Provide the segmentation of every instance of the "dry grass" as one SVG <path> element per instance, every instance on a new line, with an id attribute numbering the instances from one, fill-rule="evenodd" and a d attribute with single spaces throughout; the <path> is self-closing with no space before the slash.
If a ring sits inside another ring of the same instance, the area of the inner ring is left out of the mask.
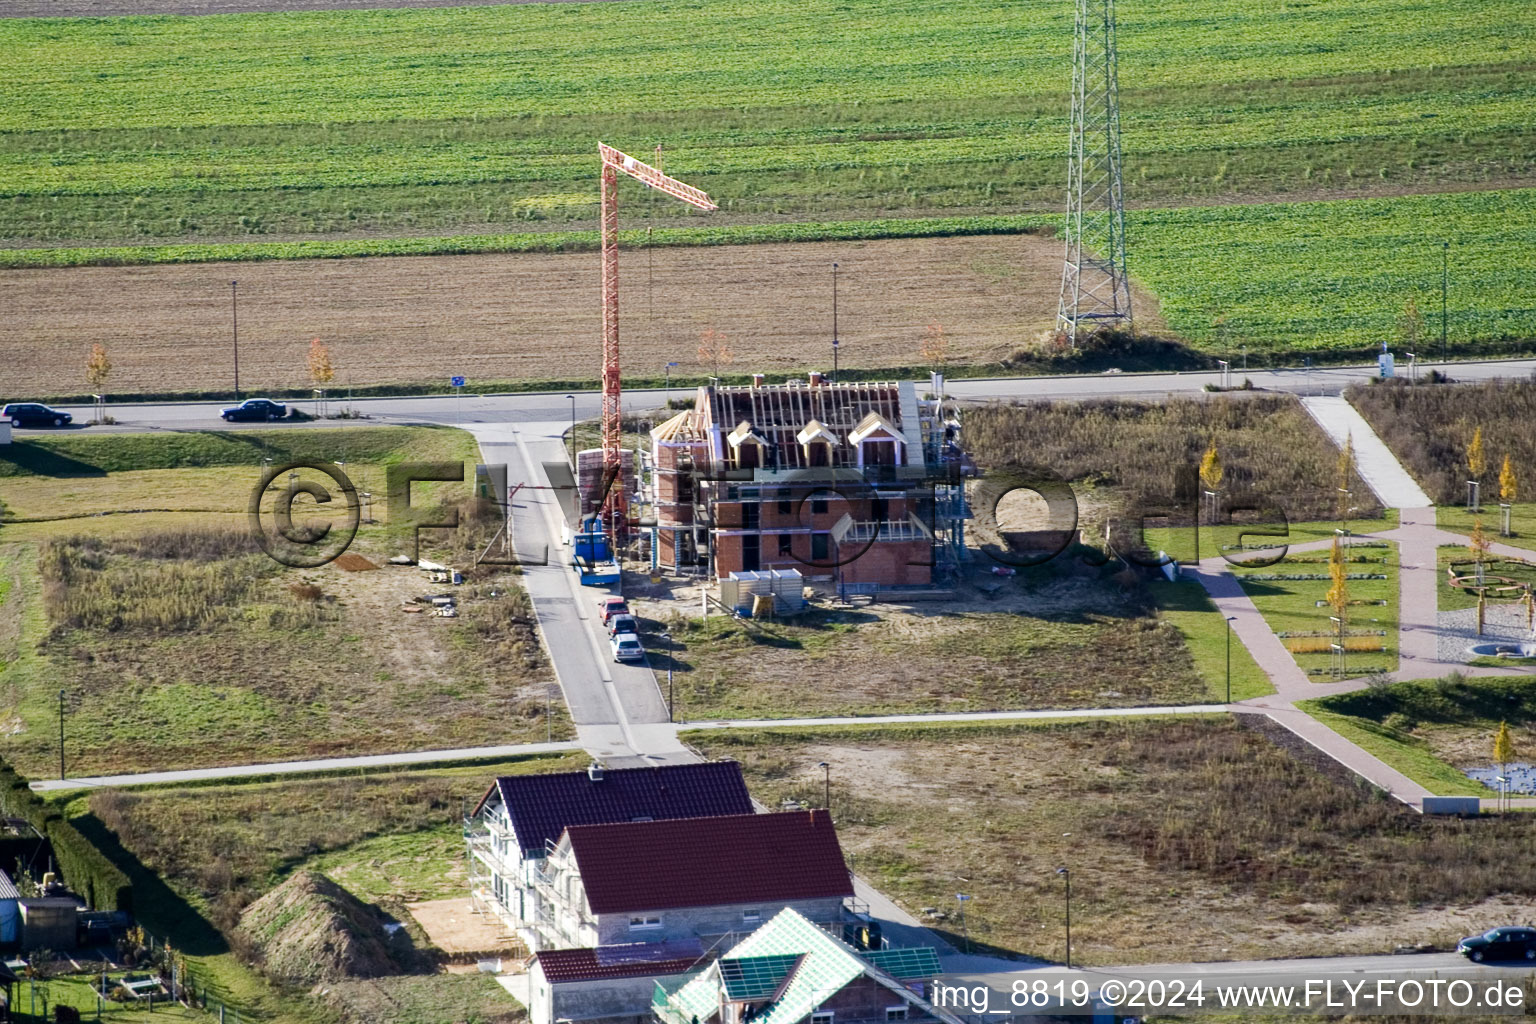
<path id="1" fill-rule="evenodd" d="M 591 320 L 600 306 L 598 264 L 592 254 L 511 254 L 505 255 L 266 262 L 227 266 L 165 266 L 0 272 L 0 356 L 11 396 L 85 390 L 84 363 L 93 342 L 105 345 L 115 366 L 106 389 L 112 393 L 224 387 L 228 384 L 229 278 L 239 277 L 241 377 L 248 389 L 309 387 L 305 358 L 310 339 L 318 335 L 329 344 L 336 367 L 336 394 L 349 385 L 439 381 L 451 369 L 475 381 L 518 379 L 597 379 L 601 357 Z M 1060 280 L 1060 243 L 1036 235 L 661 249 L 624 255 L 625 365 L 631 373 L 658 378 L 667 361 L 681 362 L 673 377 L 705 375 L 697 354 L 700 333 L 713 326 L 726 334 L 735 358 L 725 372 L 796 371 L 829 363 L 830 263 L 838 261 L 840 360 L 844 368 L 921 366 L 920 348 L 930 322 L 943 324 L 951 364 L 1001 361 L 1053 323 Z M 1137 294 L 1138 321 L 1147 331 L 1160 329 L 1154 298 Z"/>
<path id="2" fill-rule="evenodd" d="M 1033 956 L 1062 958 L 1060 864 L 1072 868 L 1074 956 L 1098 964 L 1316 955 L 1384 950 L 1409 941 L 1451 942 L 1478 921 L 1502 916 L 1536 895 L 1536 882 L 1525 866 L 1536 853 L 1536 819 L 1526 816 L 1464 821 L 1423 817 L 1295 756 L 1231 718 L 1076 723 L 1020 728 L 798 730 L 689 737 L 710 755 L 742 759 L 755 797 L 774 807 L 784 798 L 821 804 L 821 760 L 831 764 L 833 815 L 855 868 L 914 913 L 953 913 L 956 890 L 974 895 L 967 911 L 970 934 L 982 942 Z M 928 915 L 946 931 L 958 934 L 958 921 Z"/>
<path id="3" fill-rule="evenodd" d="M 568 770 L 567 759 L 545 758 L 473 769 L 382 773 L 374 775 L 140 791 L 102 790 L 83 798 L 84 810 L 116 834 L 126 849 L 178 890 L 210 906 L 215 923 L 226 930 L 234 925 L 240 909 L 299 867 L 322 861 L 330 874 L 344 852 L 355 846 L 369 845 L 370 861 L 387 855 L 379 846 L 385 841 L 409 842 L 412 836 L 459 820 L 466 803 L 479 799 L 494 774 Z M 461 847 L 434 868 L 436 873 L 463 876 Z M 383 892 L 369 885 L 358 895 L 371 900 L 416 896 L 416 891 Z"/>
<path id="4" fill-rule="evenodd" d="M 0 670 L 0 710 L 6 725 L 6 755 L 31 772 L 56 763 L 58 688 L 65 684 L 69 767 L 77 775 L 515 742 L 569 734 L 563 709 L 552 709 L 560 721 L 547 721 L 545 692 L 552 678 L 526 597 L 513 573 L 493 574 L 460 589 L 459 619 L 401 614 L 402 603 L 433 589 L 416 569 L 394 567 L 358 574 L 331 566 L 305 571 L 287 569 L 250 550 L 247 535 L 187 530 L 175 533 L 62 539 L 46 543 L 40 557 L 29 558 L 26 548 L 11 548 L 11 583 L 4 607 L 15 653 Z"/>
<path id="5" fill-rule="evenodd" d="M 1192 703 L 1206 698 L 1206 690 L 1178 628 L 1153 616 L 1141 585 L 1125 588 L 1106 571 L 1058 572 L 1053 568 L 1006 581 L 994 600 L 964 584 L 955 600 L 903 607 L 883 604 L 859 609 L 818 608 L 791 619 L 763 623 L 719 617 L 670 621 L 680 717 L 687 719 L 743 718 Z M 653 666 L 665 672 L 667 644 L 661 642 Z"/>
<path id="6" fill-rule="evenodd" d="M 1075 483 L 1112 491 L 1134 507 L 1170 505 L 1180 492 L 1175 473 L 1197 468 L 1206 449 L 1214 440 L 1225 471 L 1223 489 L 1231 495 L 1253 490 L 1278 503 L 1291 522 L 1326 519 L 1336 514 L 1336 449 L 1292 396 L 1246 395 L 1174 400 L 1158 403 L 1115 400 L 1063 403 L 1041 402 L 983 406 L 969 410 L 964 419 L 964 443 L 982 465 L 995 470 L 1015 465 L 1044 467 Z M 1362 507 L 1358 515 L 1372 518 L 1379 510 Z"/>
<path id="7" fill-rule="evenodd" d="M 1482 502 L 1489 508 L 1498 502 L 1498 478 L 1504 455 L 1509 455 L 1526 500 L 1536 491 L 1536 409 L 1536 379 L 1513 379 L 1461 385 L 1410 385 L 1401 380 L 1348 390 L 1350 401 L 1436 503 L 1465 503 L 1467 480 L 1471 478 L 1466 459 L 1467 449 L 1477 428 L 1483 429 L 1487 468 L 1482 477 Z M 1497 522 L 1490 519 L 1489 529 L 1496 533 Z"/>

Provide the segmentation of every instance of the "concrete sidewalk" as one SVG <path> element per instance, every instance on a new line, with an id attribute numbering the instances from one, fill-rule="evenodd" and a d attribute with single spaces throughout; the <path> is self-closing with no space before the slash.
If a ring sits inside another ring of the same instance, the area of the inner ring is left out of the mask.
<path id="1" fill-rule="evenodd" d="M 281 762 L 199 769 L 32 781 L 31 789 L 42 791 L 148 785 L 301 773 L 314 773 L 517 758 L 583 750 L 582 743 L 571 741 L 407 752 L 403 753 Z"/>
<path id="2" fill-rule="evenodd" d="M 1422 508 L 1434 504 L 1429 497 L 1403 468 L 1391 451 L 1379 438 L 1366 420 L 1343 397 L 1304 397 L 1301 403 L 1341 450 L 1347 438 L 1352 438 L 1359 475 L 1387 508 Z"/>

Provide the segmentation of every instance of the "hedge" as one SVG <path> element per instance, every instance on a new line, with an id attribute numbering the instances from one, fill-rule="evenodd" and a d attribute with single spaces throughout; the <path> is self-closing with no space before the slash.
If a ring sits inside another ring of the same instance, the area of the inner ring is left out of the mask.
<path id="1" fill-rule="evenodd" d="M 0 802 L 6 815 L 24 819 L 47 838 L 58 870 L 64 882 L 94 909 L 133 911 L 132 883 L 126 874 L 57 811 L 44 802 L 30 787 L 28 781 L 7 762 L 0 758 Z"/>

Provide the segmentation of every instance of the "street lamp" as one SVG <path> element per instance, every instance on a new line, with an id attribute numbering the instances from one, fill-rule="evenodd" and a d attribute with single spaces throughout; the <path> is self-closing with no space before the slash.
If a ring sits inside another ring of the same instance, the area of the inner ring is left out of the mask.
<path id="1" fill-rule="evenodd" d="M 1066 967 L 1071 969 L 1071 933 L 1070 872 L 1068 867 L 1064 866 L 1057 869 L 1057 874 L 1063 876 L 1065 883 L 1065 908 L 1066 914 L 1065 918 L 1066 930 Z"/>
<path id="2" fill-rule="evenodd" d="M 680 363 L 673 361 L 665 363 L 665 378 L 666 382 L 664 404 L 669 411 L 671 398 L 670 393 L 670 373 L 672 368 L 677 367 Z"/>
<path id="3" fill-rule="evenodd" d="M 1448 364 L 1447 322 L 1448 256 L 1449 240 L 1442 242 L 1442 362 Z"/>
<path id="4" fill-rule="evenodd" d="M 835 261 L 832 265 L 832 338 L 833 370 L 832 382 L 837 383 L 838 371 L 839 340 L 838 333 L 838 289 L 837 285 L 838 271 L 838 265 Z"/>
<path id="5" fill-rule="evenodd" d="M 66 778 L 65 769 L 64 736 L 64 723 L 66 691 L 61 688 L 59 692 L 59 777 L 62 781 Z"/>
<path id="6" fill-rule="evenodd" d="M 576 399 L 574 395 L 569 394 L 565 396 L 571 403 L 571 462 L 574 473 L 577 467 L 576 462 Z"/>
<path id="7" fill-rule="evenodd" d="M 1226 703 L 1230 705 L 1232 701 L 1231 690 L 1231 649 L 1232 629 L 1231 624 L 1236 618 L 1229 616 L 1226 620 Z"/>
<path id="8" fill-rule="evenodd" d="M 238 373 L 238 327 L 237 304 L 237 280 L 231 280 L 231 292 L 232 332 L 234 363 L 234 395 L 236 403 L 240 401 L 240 393 Z"/>
<path id="9" fill-rule="evenodd" d="M 965 904 L 973 898 L 970 895 L 962 893 L 956 893 L 955 897 L 959 906 L 959 910 L 965 949 L 966 954 L 970 952 L 968 933 L 965 910 Z"/>
<path id="10" fill-rule="evenodd" d="M 658 638 L 668 644 L 667 658 L 668 658 L 667 670 L 668 698 L 667 702 L 669 723 L 675 721 L 674 714 L 674 700 L 673 677 L 674 656 L 671 647 L 673 638 L 669 632 L 658 633 Z"/>
<path id="11" fill-rule="evenodd" d="M 818 763 L 816 767 L 821 768 L 824 772 L 825 777 L 824 784 L 824 807 L 830 810 L 830 764 L 824 761 Z"/>

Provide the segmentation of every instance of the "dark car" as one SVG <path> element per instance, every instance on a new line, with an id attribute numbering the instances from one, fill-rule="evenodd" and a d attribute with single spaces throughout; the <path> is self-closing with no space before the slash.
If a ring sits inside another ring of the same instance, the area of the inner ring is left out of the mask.
<path id="1" fill-rule="evenodd" d="M 1456 950 L 1475 962 L 1487 960 L 1517 960 L 1536 961 L 1536 927 L 1500 927 L 1492 929 L 1482 935 L 1463 938 L 1459 943 Z"/>
<path id="2" fill-rule="evenodd" d="M 287 408 L 285 404 L 261 398 L 246 399 L 239 405 L 222 409 L 221 416 L 226 421 L 269 421 L 287 417 Z"/>
<path id="3" fill-rule="evenodd" d="M 12 403 L 0 408 L 0 418 L 8 420 L 13 427 L 62 427 L 72 423 L 72 416 L 68 413 L 41 404 L 31 403 Z"/>
<path id="4" fill-rule="evenodd" d="M 611 616 L 607 624 L 607 631 L 610 637 L 623 633 L 639 634 L 639 627 L 637 621 L 632 614 L 622 613 Z"/>

